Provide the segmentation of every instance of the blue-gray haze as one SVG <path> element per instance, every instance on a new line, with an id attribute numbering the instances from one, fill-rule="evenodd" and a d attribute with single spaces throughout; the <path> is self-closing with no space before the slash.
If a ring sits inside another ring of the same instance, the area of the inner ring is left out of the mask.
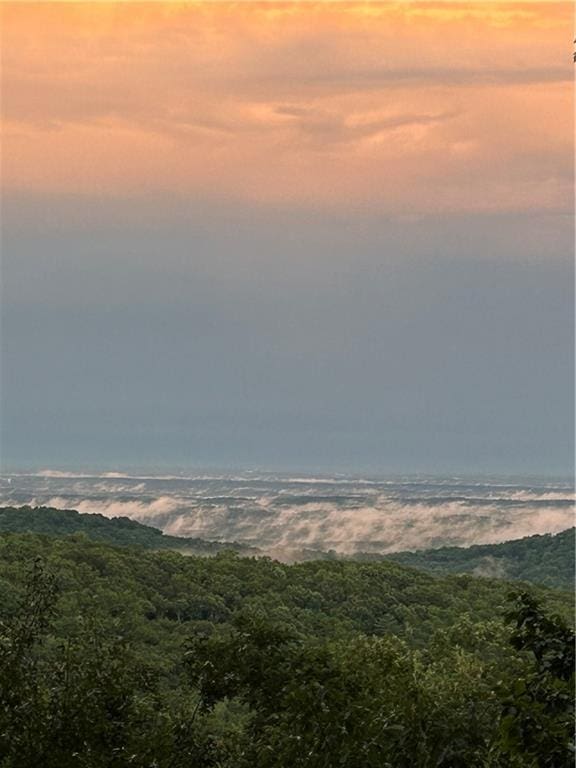
<path id="1" fill-rule="evenodd" d="M 73 467 L 196 466 L 388 472 L 571 473 L 573 465 L 573 311 L 572 220 L 564 214 L 490 214 L 383 218 L 354 212 L 349 215 L 192 201 L 37 198 L 13 195 L 4 201 L 2 264 L 2 464 L 9 467 Z"/>

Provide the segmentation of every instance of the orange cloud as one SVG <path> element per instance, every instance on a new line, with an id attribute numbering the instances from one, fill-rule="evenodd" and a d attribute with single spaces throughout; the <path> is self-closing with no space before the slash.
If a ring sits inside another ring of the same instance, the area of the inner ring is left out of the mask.
<path id="1" fill-rule="evenodd" d="M 86 3 L 45 4 L 11 3 L 3 5 L 3 47 L 4 187 L 6 191 L 137 196 L 146 192 L 183 196 L 253 200 L 263 204 L 360 208 L 388 212 L 567 208 L 571 197 L 571 65 L 565 39 L 571 4 L 436 3 L 197 3 L 186 4 Z"/>

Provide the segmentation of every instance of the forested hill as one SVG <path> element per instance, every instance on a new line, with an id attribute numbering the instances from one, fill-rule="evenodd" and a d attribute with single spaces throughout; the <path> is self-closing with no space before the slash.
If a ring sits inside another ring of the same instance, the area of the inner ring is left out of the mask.
<path id="1" fill-rule="evenodd" d="M 472 573 L 473 575 L 510 580 L 522 580 L 557 588 L 574 589 L 575 553 L 575 527 L 554 535 L 537 535 L 490 545 L 476 545 L 465 548 L 459 547 L 450 547 L 412 552 L 403 552 L 386 555 L 386 559 L 428 571 L 442 573 Z"/>
<path id="2" fill-rule="evenodd" d="M 538 535 L 491 545 L 476 545 L 469 547 L 450 547 L 412 552 L 401 552 L 384 555 L 358 554 L 345 559 L 365 561 L 392 561 L 434 573 L 469 573 L 473 575 L 508 580 L 522 580 L 562 589 L 572 589 L 574 585 L 575 528 L 553 535 Z M 65 510 L 43 507 L 22 507 L 18 508 L 0 508 L 0 532 L 28 532 L 60 537 L 81 533 L 94 540 L 121 546 L 135 546 L 158 550 L 170 549 L 193 555 L 213 555 L 221 551 L 231 549 L 242 555 L 265 555 L 264 551 L 235 542 L 217 542 L 166 535 L 158 529 L 124 517 L 108 518 L 99 514 L 83 514 L 73 510 Z M 333 552 L 328 553 L 314 550 L 294 550 L 289 553 L 292 560 L 327 560 L 344 559 Z M 271 552 L 273 558 L 283 553 Z"/>
<path id="3" fill-rule="evenodd" d="M 290 565 L 223 552 L 211 557 L 184 557 L 177 552 L 113 546 L 81 536 L 56 537 L 31 533 L 0 534 L 0 765 L 7 768 L 147 768 L 384 768 L 469 768 L 572 767 L 573 636 L 568 624 L 572 609 L 571 594 L 538 587 L 510 602 L 510 583 L 465 575 L 430 574 L 391 562 L 314 561 Z"/>
<path id="4" fill-rule="evenodd" d="M 431 574 L 392 562 L 312 561 L 287 565 L 264 557 L 248 558 L 229 551 L 217 553 L 215 557 L 185 557 L 174 551 L 152 551 L 134 547 L 119 547 L 81 537 L 55 537 L 26 533 L 5 533 L 0 535 L 0 613 L 11 614 L 19 603 L 27 571 L 39 558 L 57 578 L 65 612 L 71 615 L 84 604 L 90 605 L 93 611 L 118 618 L 142 632 L 141 641 L 155 645 L 164 634 L 169 638 L 175 630 L 183 636 L 193 628 L 204 628 L 206 622 L 215 625 L 227 624 L 238 611 L 255 611 L 279 623 L 287 622 L 306 635 L 338 637 L 359 631 L 378 634 L 389 632 L 404 637 L 416 645 L 425 644 L 433 631 L 450 626 L 462 616 L 475 621 L 500 620 L 512 585 L 501 580 L 459 575 Z M 534 586 L 533 593 L 540 596 L 553 612 L 572 615 L 571 594 Z"/>
<path id="5" fill-rule="evenodd" d="M 58 537 L 81 533 L 96 541 L 106 542 L 118 546 L 137 546 L 149 549 L 178 549 L 186 554 L 211 555 L 228 548 L 243 554 L 254 554 L 258 551 L 239 543 L 223 543 L 194 538 L 188 538 L 166 535 L 160 530 L 125 517 L 108 518 L 100 514 L 86 514 L 71 510 L 64 510 L 48 507 L 33 507 L 26 506 L 0 508 L 0 532 L 37 533 Z"/>

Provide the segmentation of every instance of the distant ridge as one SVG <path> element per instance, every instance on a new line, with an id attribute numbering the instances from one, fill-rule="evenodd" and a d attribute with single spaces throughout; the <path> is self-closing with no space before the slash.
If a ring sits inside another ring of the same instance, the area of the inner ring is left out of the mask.
<path id="1" fill-rule="evenodd" d="M 310 549 L 290 550 L 287 558 L 292 561 L 342 559 L 370 562 L 386 560 L 434 573 L 469 573 L 473 575 L 506 580 L 520 580 L 562 589 L 574 589 L 576 529 L 572 528 L 556 534 L 535 535 L 501 543 L 466 547 L 452 547 L 385 554 L 360 553 L 350 556 Z M 102 515 L 81 513 L 74 510 L 62 510 L 49 507 L 24 507 L 0 507 L 0 533 L 36 533 L 58 538 L 81 534 L 91 539 L 119 546 L 131 546 L 157 550 L 175 550 L 187 555 L 208 556 L 226 550 L 233 550 L 244 556 L 271 556 L 278 559 L 286 559 L 286 554 L 279 551 L 267 551 L 235 542 L 221 542 L 167 535 L 158 529 L 125 517 L 108 518 Z"/>
<path id="2" fill-rule="evenodd" d="M 555 534 L 534 535 L 497 544 L 475 545 L 468 547 L 450 547 L 412 552 L 402 552 L 385 555 L 385 559 L 431 572 L 442 573 L 470 573 L 477 576 L 534 582 L 545 586 L 567 589 L 575 589 L 575 561 L 576 527 Z"/>
<path id="3" fill-rule="evenodd" d="M 24 506 L 0 508 L 0 532 L 45 534 L 54 537 L 62 537 L 75 534 L 83 534 L 91 539 L 119 546 L 137 546 L 149 549 L 172 549 L 179 550 L 186 554 L 210 555 L 226 549 L 232 549 L 241 554 L 251 555 L 259 551 L 245 545 L 235 542 L 230 543 L 224 542 L 207 541 L 200 538 L 186 538 L 167 535 L 157 528 L 146 525 L 126 517 L 117 517 L 109 518 L 97 513 L 80 513 L 75 510 L 64 510 L 48 507 L 34 507 Z"/>

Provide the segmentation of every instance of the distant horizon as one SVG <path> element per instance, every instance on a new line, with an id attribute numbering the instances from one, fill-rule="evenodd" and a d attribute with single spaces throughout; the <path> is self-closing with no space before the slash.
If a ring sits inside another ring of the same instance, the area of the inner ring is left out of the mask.
<path id="1" fill-rule="evenodd" d="M 193 464 L 158 464 L 140 465 L 72 464 L 53 466 L 48 464 L 30 465 L 0 465 L 0 477 L 17 476 L 32 476 L 58 479 L 82 477 L 109 479 L 135 479 L 147 477 L 193 479 L 210 476 L 217 478 L 229 478 L 240 475 L 284 478 L 296 483 L 300 477 L 303 482 L 349 479 L 354 481 L 417 480 L 478 480 L 527 481 L 536 480 L 576 484 L 576 472 L 515 472 L 439 471 L 435 472 L 412 470 L 336 469 L 301 467 L 296 466 L 287 468 L 239 465 L 235 466 L 224 466 Z"/>

